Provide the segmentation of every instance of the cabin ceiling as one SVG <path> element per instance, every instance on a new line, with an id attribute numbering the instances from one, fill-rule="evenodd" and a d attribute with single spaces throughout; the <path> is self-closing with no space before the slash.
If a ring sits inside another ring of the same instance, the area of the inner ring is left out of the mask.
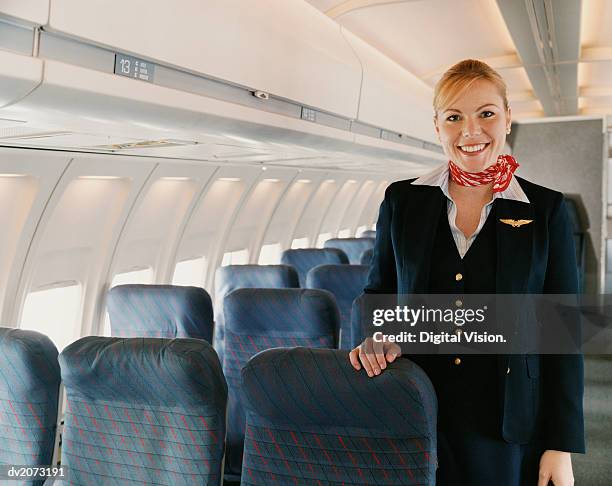
<path id="1" fill-rule="evenodd" d="M 500 72 L 508 84 L 510 101 L 515 120 L 552 116 L 591 115 L 612 114 L 612 1 L 606 0 L 305 0 L 347 29 L 375 47 L 433 88 L 442 73 L 455 62 L 467 58 L 478 58 L 488 63 Z"/>

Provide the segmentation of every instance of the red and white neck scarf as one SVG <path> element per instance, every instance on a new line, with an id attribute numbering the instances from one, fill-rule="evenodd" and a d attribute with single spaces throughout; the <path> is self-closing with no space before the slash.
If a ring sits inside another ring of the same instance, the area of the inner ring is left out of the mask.
<path id="1" fill-rule="evenodd" d="M 501 154 L 498 158 L 496 163 L 480 172 L 468 172 L 460 168 L 453 162 L 449 159 L 449 171 L 452 181 L 460 185 L 473 187 L 488 184 L 493 182 L 493 192 L 501 192 L 509 187 L 514 171 L 520 166 L 512 156 L 505 154 Z"/>

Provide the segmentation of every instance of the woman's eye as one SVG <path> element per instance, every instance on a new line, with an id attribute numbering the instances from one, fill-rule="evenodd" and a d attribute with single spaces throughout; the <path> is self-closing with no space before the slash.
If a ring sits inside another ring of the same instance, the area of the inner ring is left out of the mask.
<path id="1" fill-rule="evenodd" d="M 494 112 L 490 111 L 485 111 L 481 113 L 481 114 L 483 118 L 488 118 L 494 116 Z"/>
<path id="2" fill-rule="evenodd" d="M 459 115 L 451 115 L 447 117 L 447 121 L 454 122 L 459 120 Z"/>

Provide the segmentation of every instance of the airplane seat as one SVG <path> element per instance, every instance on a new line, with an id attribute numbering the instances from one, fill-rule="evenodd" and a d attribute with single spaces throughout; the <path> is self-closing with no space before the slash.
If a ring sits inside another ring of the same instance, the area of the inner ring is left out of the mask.
<path id="1" fill-rule="evenodd" d="M 376 238 L 376 230 L 364 230 L 359 236 L 359 237 L 364 238 Z"/>
<path id="2" fill-rule="evenodd" d="M 300 249 L 289 249 L 282 252 L 281 261 L 284 264 L 293 266 L 297 271 L 299 278 L 300 287 L 304 288 L 306 284 L 306 277 L 309 270 L 317 265 L 326 264 L 349 264 L 348 256 L 342 250 L 335 248 L 324 248 L 320 249 L 314 248 L 304 248 Z"/>
<path id="3" fill-rule="evenodd" d="M 308 289 L 237 289 L 226 296 L 224 305 L 225 323 L 225 350 L 223 366 L 229 389 L 227 444 L 225 468 L 228 479 L 241 473 L 245 418 L 242 403 L 241 369 L 252 356 L 263 350 L 275 347 L 300 346 L 315 348 L 335 348 L 337 344 L 336 332 L 339 327 L 339 314 L 333 297 L 328 291 Z"/>
<path id="4" fill-rule="evenodd" d="M 350 264 L 360 264 L 362 253 L 366 250 L 374 247 L 375 238 L 362 237 L 358 238 L 334 238 L 327 240 L 324 244 L 324 248 L 337 248 L 345 252 L 348 257 Z"/>
<path id="5" fill-rule="evenodd" d="M 67 467 L 66 482 L 72 484 L 171 484 L 176 485 L 221 484 L 227 397 L 227 387 L 217 355 L 210 344 L 200 339 L 125 338 L 89 336 L 75 342 L 64 349 L 59 358 L 67 399 L 67 405 L 62 450 L 62 465 Z"/>
<path id="6" fill-rule="evenodd" d="M 362 252 L 361 256 L 360 257 L 360 264 L 363 265 L 370 265 L 373 257 L 373 248 L 369 248 Z"/>
<path id="7" fill-rule="evenodd" d="M 250 264 L 246 265 L 229 265 L 218 268 L 215 277 L 215 329 L 213 345 L 219 356 L 221 362 L 223 362 L 224 331 L 223 302 L 226 295 L 237 288 L 300 288 L 299 279 L 295 268 L 289 265 L 261 265 Z"/>
<path id="8" fill-rule="evenodd" d="M 365 316 L 371 315 L 366 306 L 370 307 L 375 301 L 368 302 L 368 298 L 372 298 L 371 294 L 362 293 L 353 301 L 351 309 L 350 334 L 350 340 L 349 349 L 353 349 L 362 343 L 365 338 L 372 335 L 371 320 L 366 320 Z"/>
<path id="9" fill-rule="evenodd" d="M 203 288 L 186 286 L 130 284 L 113 287 L 108 294 L 108 309 L 111 326 L 111 335 L 119 337 L 184 338 L 188 337 L 202 339 L 212 343 L 214 323 L 212 304 L 210 296 Z"/>
<path id="10" fill-rule="evenodd" d="M 277 348 L 260 353 L 251 359 L 242 370 L 243 394 L 247 415 L 242 478 L 247 478 L 243 484 L 267 486 L 273 480 L 280 484 L 349 484 L 434 485 L 437 457 L 436 438 L 437 401 L 433 386 L 422 369 L 409 359 L 400 359 L 393 363 L 378 377 L 370 379 L 363 370 L 358 372 L 352 368 L 345 351 L 301 348 Z"/>
<path id="11" fill-rule="evenodd" d="M 351 309 L 353 301 L 362 293 L 367 281 L 369 270 L 369 266 L 365 265 L 318 265 L 309 271 L 307 275 L 306 288 L 329 290 L 334 295 L 340 314 L 341 319 L 340 336 L 340 349 L 350 349 L 351 339 Z"/>
<path id="12" fill-rule="evenodd" d="M 0 435 L 2 442 L 0 449 L 0 464 L 7 464 L 47 467 L 51 466 L 56 432 L 60 378 L 60 370 L 57 358 L 58 352 L 52 341 L 46 336 L 38 332 L 12 328 L 0 327 Z M 10 484 L 42 485 L 45 480 L 21 481 L 10 480 Z"/>

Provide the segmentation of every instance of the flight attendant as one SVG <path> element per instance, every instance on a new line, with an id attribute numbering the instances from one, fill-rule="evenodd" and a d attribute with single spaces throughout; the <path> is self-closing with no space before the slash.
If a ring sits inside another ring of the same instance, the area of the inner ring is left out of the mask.
<path id="1" fill-rule="evenodd" d="M 514 176 L 519 163 L 503 152 L 506 136 L 511 131 L 511 110 L 508 103 L 506 85 L 499 74 L 482 61 L 464 60 L 450 68 L 437 83 L 434 95 L 434 127 L 449 162 L 416 179 L 395 182 L 387 188 L 377 224 L 376 243 L 366 293 L 412 294 L 445 293 L 542 293 L 563 294 L 577 293 L 578 278 L 572 232 L 562 194 Z M 577 355 L 448 356 L 412 355 L 412 359 L 424 369 L 434 385 L 438 400 L 438 455 L 437 484 L 465 486 L 545 486 L 551 481 L 557 486 L 574 484 L 570 452 L 584 453 L 583 398 L 583 359 Z M 377 343 L 369 337 L 348 356 L 356 371 L 363 367 L 370 377 L 378 375 L 402 353 L 397 344 Z M 509 219 L 530 221 L 520 227 L 507 224 Z"/>

